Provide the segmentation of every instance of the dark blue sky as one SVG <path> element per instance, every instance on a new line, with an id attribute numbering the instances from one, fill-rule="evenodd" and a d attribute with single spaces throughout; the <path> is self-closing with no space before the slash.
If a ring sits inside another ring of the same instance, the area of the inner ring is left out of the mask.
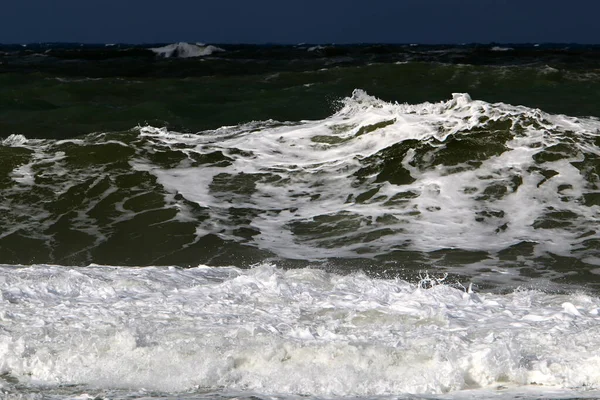
<path id="1" fill-rule="evenodd" d="M 522 42 L 563 42 L 600 43 L 600 0 L 318 0 L 221 0 L 217 1 L 193 0 L 2 0 L 0 7 L 0 43 L 16 43 L 58 41 L 107 43 L 118 42 L 141 43 L 156 42 L 199 41 L 211 43 L 297 43 L 301 42 L 318 43 L 392 42 L 403 43 Z"/>

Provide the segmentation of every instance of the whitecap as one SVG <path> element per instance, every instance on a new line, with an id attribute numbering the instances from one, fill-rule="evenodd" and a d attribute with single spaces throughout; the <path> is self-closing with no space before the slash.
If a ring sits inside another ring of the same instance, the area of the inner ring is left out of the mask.
<path id="1" fill-rule="evenodd" d="M 27 139 L 24 135 L 20 134 L 11 134 L 1 142 L 3 146 L 12 146 L 16 147 L 19 146 L 26 144 L 28 140 Z"/>
<path id="2" fill-rule="evenodd" d="M 202 44 L 193 44 L 182 42 L 180 42 L 157 48 L 152 48 L 150 49 L 158 55 L 167 58 L 189 58 L 209 56 L 217 52 L 221 52 L 225 51 L 224 49 L 210 45 L 207 46 Z"/>

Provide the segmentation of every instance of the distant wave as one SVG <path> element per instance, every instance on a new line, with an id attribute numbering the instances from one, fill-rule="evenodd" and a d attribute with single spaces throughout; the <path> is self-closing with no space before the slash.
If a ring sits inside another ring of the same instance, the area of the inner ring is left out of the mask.
<path id="1" fill-rule="evenodd" d="M 307 49 L 307 51 L 311 52 L 325 49 L 325 47 L 324 46 L 316 45 L 318 46 L 314 46 Z"/>
<path id="2" fill-rule="evenodd" d="M 19 146 L 24 144 L 27 142 L 27 138 L 23 135 L 19 134 L 11 134 L 6 138 L 2 140 L 0 140 L 0 144 L 3 146 Z"/>
<path id="3" fill-rule="evenodd" d="M 199 43 L 193 44 L 182 42 L 180 42 L 157 48 L 152 48 L 150 49 L 158 55 L 167 58 L 188 58 L 208 56 L 216 52 L 223 52 L 225 50 L 215 46 L 201 44 Z"/>

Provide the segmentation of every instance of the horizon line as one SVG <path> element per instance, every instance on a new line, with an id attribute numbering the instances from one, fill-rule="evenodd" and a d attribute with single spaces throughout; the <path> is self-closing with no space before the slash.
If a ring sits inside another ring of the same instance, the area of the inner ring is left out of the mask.
<path id="1" fill-rule="evenodd" d="M 477 45 L 488 46 L 501 45 L 524 46 L 530 45 L 534 46 L 551 45 L 568 45 L 591 46 L 600 46 L 600 43 L 564 42 L 497 42 L 493 41 L 487 42 L 390 42 L 303 42 L 296 43 L 284 42 L 214 42 L 192 41 L 141 42 L 97 42 L 87 41 L 83 42 L 73 41 L 36 41 L 32 42 L 24 42 L 0 43 L 0 46 L 16 46 L 66 44 L 91 45 L 132 45 L 136 46 L 177 44 L 182 43 L 202 45 L 246 46 L 268 46 L 272 45 L 287 46 L 306 46 L 310 45 L 333 46 L 381 45 L 418 46 L 470 46 Z"/>

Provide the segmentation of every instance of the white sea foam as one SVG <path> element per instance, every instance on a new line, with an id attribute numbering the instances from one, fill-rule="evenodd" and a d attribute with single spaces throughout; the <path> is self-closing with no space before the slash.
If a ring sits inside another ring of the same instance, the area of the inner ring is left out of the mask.
<path id="1" fill-rule="evenodd" d="M 385 103 L 359 90 L 343 102 L 341 110 L 327 119 L 296 124 L 253 123 L 246 126 L 230 127 L 197 135 L 183 135 L 149 127 L 141 128 L 140 133 L 154 143 L 176 147 L 190 154 L 220 151 L 233 161 L 226 167 L 190 167 L 162 168 L 142 159 L 135 160 L 134 168 L 150 171 L 165 188 L 207 208 L 213 217 L 209 221 L 219 220 L 226 225 L 228 208 L 232 206 L 260 210 L 249 225 L 261 231 L 253 240 L 255 244 L 285 257 L 307 259 L 332 256 L 353 256 L 356 252 L 381 254 L 397 249 L 428 251 L 450 248 L 494 252 L 525 241 L 535 244 L 537 255 L 548 252 L 567 256 L 580 247 L 583 240 L 600 237 L 596 229 L 600 216 L 600 206 L 583 204 L 582 196 L 599 191 L 575 165 L 587 157 L 600 155 L 600 150 L 594 141 L 600 134 L 600 123 L 596 120 L 547 114 L 535 109 L 475 101 L 465 94 L 455 94 L 451 101 L 413 105 Z M 458 165 L 428 164 L 444 146 L 449 137 L 478 136 L 476 129 L 487 125 L 483 121 L 509 121 L 513 136 L 502 153 L 485 158 L 475 168 L 464 163 Z M 368 176 L 366 185 L 357 184 L 355 174 L 364 166 L 363 161 L 390 147 L 411 140 L 431 144 L 433 148 L 423 160 L 416 161 L 416 150 L 410 148 L 397 163 L 409 172 L 414 182 L 398 185 L 386 181 L 376 182 L 376 175 Z M 295 227 L 314 226 L 320 219 L 334 217 L 342 213 L 356 217 L 356 229 L 322 240 L 313 236 L 306 239 L 293 233 Z M 223 193 L 211 185 L 217 175 L 226 173 L 229 178 L 246 174 L 269 174 L 277 178 L 257 181 L 254 193 Z M 534 157 L 567 139 L 577 150 L 574 154 L 538 163 Z M 550 212 L 572 212 L 567 225 L 539 229 L 539 223 Z M 378 191 L 367 201 L 349 201 L 374 188 Z M 369 241 L 363 240 L 370 233 L 389 228 L 390 235 L 380 235 Z M 216 234 L 235 241 L 235 234 L 221 226 Z M 503 196 L 483 198 L 496 186 L 505 191 Z M 412 194 L 400 202 L 389 204 L 389 200 L 402 193 Z M 539 167 L 556 172 L 552 177 L 544 177 Z M 200 231 L 212 231 L 208 223 Z M 514 180 L 519 180 L 518 188 L 510 185 Z M 479 218 L 482 213 L 490 217 Z"/>
<path id="2" fill-rule="evenodd" d="M 16 182 L 21 184 L 30 186 L 34 184 L 34 173 L 31 168 L 31 164 L 26 164 L 19 167 L 15 168 L 11 174 L 12 179 Z"/>
<path id="3" fill-rule="evenodd" d="M 151 48 L 150 50 L 163 57 L 168 58 L 174 57 L 179 58 L 188 58 L 208 56 L 216 52 L 222 52 L 226 50 L 215 46 L 200 44 L 193 44 L 182 42 L 180 42 L 157 48 Z"/>
<path id="4" fill-rule="evenodd" d="M 6 138 L 1 141 L 2 146 L 19 146 L 24 144 L 27 143 L 27 139 L 24 135 L 18 134 L 11 134 Z"/>
<path id="5" fill-rule="evenodd" d="M 497 387 L 518 389 L 531 386 L 537 390 L 600 390 L 600 334 L 599 299 L 583 294 L 555 295 L 534 291 L 520 291 L 504 295 L 475 293 L 439 284 L 427 289 L 401 280 L 374 279 L 361 274 L 343 276 L 310 269 L 283 271 L 266 264 L 247 270 L 201 266 L 193 269 L 100 267 L 72 268 L 40 265 L 29 267 L 0 266 L 0 290 L 2 294 L 0 313 L 0 382 L 8 392 L 17 379 L 22 388 L 83 385 L 91 390 L 125 389 L 175 392 L 199 389 L 254 392 L 265 394 L 325 396 L 372 396 L 449 393 L 469 397 L 468 389 L 478 389 L 483 394 L 498 396 Z"/>
<path id="6" fill-rule="evenodd" d="M 4 213 L 3 228 L 0 234 L 0 239 L 19 231 L 26 232 L 28 237 L 42 240 L 48 243 L 52 243 L 52 234 L 47 231 L 61 216 L 52 214 L 45 206 L 48 202 L 54 201 L 85 179 L 92 177 L 94 181 L 93 187 L 100 183 L 106 176 L 98 168 L 93 171 L 83 168 L 74 171 L 68 167 L 65 152 L 59 150 L 55 147 L 62 144 L 85 145 L 86 141 L 82 139 L 71 139 L 55 141 L 36 139 L 27 139 L 21 135 L 12 135 L 6 140 L 9 145 L 25 147 L 32 152 L 29 160 L 13 169 L 8 176 L 17 184 L 3 191 L 4 198 L 0 206 Z M 102 191 L 100 199 L 87 202 L 83 210 L 75 211 L 77 215 L 76 221 L 72 227 L 95 237 L 95 244 L 102 242 L 106 237 L 97 230 L 93 219 L 89 217 L 88 213 L 99 201 L 117 190 L 113 185 Z M 40 203 L 20 201 L 24 193 L 30 193 L 34 184 L 50 188 L 50 192 L 57 197 L 42 197 Z M 41 184 L 36 183 L 36 176 L 47 182 Z"/>

